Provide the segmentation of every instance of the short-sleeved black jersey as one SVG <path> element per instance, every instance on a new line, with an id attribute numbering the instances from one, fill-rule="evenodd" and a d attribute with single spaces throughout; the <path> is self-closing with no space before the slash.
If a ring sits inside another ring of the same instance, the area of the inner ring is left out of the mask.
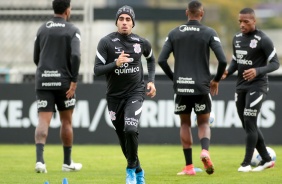
<path id="1" fill-rule="evenodd" d="M 72 24 L 66 21 L 60 17 L 53 17 L 52 19 L 42 25 L 39 29 L 36 36 L 34 47 L 34 62 L 37 66 L 36 75 L 36 89 L 56 90 L 57 89 L 68 89 L 70 85 L 70 82 L 77 82 L 81 56 L 80 51 L 80 42 L 81 38 L 79 29 Z"/>
<path id="2" fill-rule="evenodd" d="M 210 56 L 210 48 L 212 49 L 216 56 L 219 63 L 216 75 L 214 79 L 215 81 L 219 81 L 225 69 L 226 65 L 226 59 L 221 45 L 220 40 L 217 35 L 216 31 L 209 27 L 203 25 L 199 23 L 200 22 L 195 20 L 191 20 L 186 24 L 182 25 L 174 29 L 170 32 L 162 49 L 161 53 L 159 57 L 158 62 L 164 71 L 168 76 L 174 83 L 174 90 L 176 94 L 183 95 L 197 95 L 208 94 L 210 90 L 210 84 L 211 76 L 209 68 Z M 167 59 L 172 51 L 175 60 L 174 65 L 174 73 L 172 72 L 167 63 Z"/>
<path id="3" fill-rule="evenodd" d="M 145 94 L 145 86 L 144 79 L 143 68 L 141 60 L 142 55 L 144 55 L 147 61 L 148 70 L 149 78 L 149 82 L 154 82 L 155 74 L 155 61 L 151 46 L 149 42 L 145 39 L 135 34 L 123 35 L 117 32 L 114 32 L 102 38 L 99 43 L 97 48 L 95 61 L 94 72 L 95 76 L 106 75 L 107 85 L 107 96 L 110 97 L 120 98 L 127 97 L 133 94 Z M 116 61 L 122 51 L 129 55 L 130 62 L 126 63 L 119 67 L 116 66 Z"/>
<path id="4" fill-rule="evenodd" d="M 250 89 L 259 89 L 267 92 L 268 84 L 268 80 L 267 73 L 271 72 L 279 68 L 279 61 L 277 56 L 276 51 L 272 42 L 268 36 L 260 30 L 255 30 L 255 31 L 247 34 L 239 33 L 234 36 L 233 41 L 233 54 L 231 63 L 228 69 L 228 75 L 233 74 L 238 69 L 238 75 L 236 88 L 238 92 L 241 90 L 246 91 Z M 243 78 L 243 72 L 251 68 L 255 68 L 257 76 L 252 80 L 248 81 Z"/>

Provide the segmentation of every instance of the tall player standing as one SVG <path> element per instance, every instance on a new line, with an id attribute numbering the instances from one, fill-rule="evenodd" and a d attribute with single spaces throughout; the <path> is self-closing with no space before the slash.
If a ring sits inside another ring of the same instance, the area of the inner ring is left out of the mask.
<path id="1" fill-rule="evenodd" d="M 211 98 L 210 93 L 213 95 L 217 95 L 219 82 L 226 66 L 226 59 L 218 36 L 215 30 L 200 23 L 204 15 L 204 11 L 202 3 L 198 1 L 190 1 L 186 10 L 186 15 L 188 18 L 188 22 L 172 30 L 169 34 L 162 49 L 158 62 L 165 73 L 174 83 L 174 91 L 176 95 L 175 100 L 175 114 L 179 115 L 181 124 L 180 129 L 180 135 L 185 161 L 185 167 L 178 175 L 196 175 L 192 159 L 192 149 L 193 139 L 191 129 L 191 113 L 193 108 L 197 115 L 198 131 L 198 136 L 202 149 L 200 157 L 208 174 L 212 174 L 214 171 L 214 167 L 209 152 L 211 133 L 209 122 L 209 118 L 211 110 Z M 215 54 L 219 62 L 216 75 L 212 79 L 209 68 L 210 48 Z M 175 58 L 174 74 L 167 62 L 167 61 L 171 52 Z"/>
<path id="2" fill-rule="evenodd" d="M 59 112 L 61 123 L 60 136 L 63 146 L 64 158 L 62 168 L 63 171 L 77 171 L 82 168 L 82 164 L 72 162 L 71 155 L 73 140 L 72 115 L 76 100 L 75 95 L 77 84 L 80 62 L 80 30 L 72 24 L 67 21 L 70 19 L 71 9 L 70 0 L 53 0 L 52 4 L 54 12 L 54 17 L 40 27 L 37 33 L 34 46 L 34 62 L 37 67 L 35 79 L 36 96 L 37 100 L 38 116 L 39 122 L 35 131 L 36 155 L 36 160 L 35 171 L 39 173 L 47 173 L 44 157 L 43 156 L 44 148 L 48 134 L 48 129 L 53 115 L 56 111 L 55 104 Z"/>

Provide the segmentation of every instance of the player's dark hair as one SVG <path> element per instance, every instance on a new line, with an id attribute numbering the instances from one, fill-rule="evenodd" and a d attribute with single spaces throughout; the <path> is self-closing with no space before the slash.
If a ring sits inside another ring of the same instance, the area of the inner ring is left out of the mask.
<path id="1" fill-rule="evenodd" d="M 255 13 L 253 9 L 251 8 L 245 8 L 243 9 L 238 13 L 243 14 L 251 14 L 255 15 Z"/>
<path id="2" fill-rule="evenodd" d="M 188 5 L 188 9 L 191 13 L 192 14 L 194 15 L 198 13 L 199 9 L 202 7 L 202 3 L 196 0 L 191 1 Z"/>
<path id="3" fill-rule="evenodd" d="M 62 14 L 64 13 L 66 9 L 70 7 L 70 4 L 71 0 L 53 0 L 52 5 L 53 9 L 55 14 Z"/>

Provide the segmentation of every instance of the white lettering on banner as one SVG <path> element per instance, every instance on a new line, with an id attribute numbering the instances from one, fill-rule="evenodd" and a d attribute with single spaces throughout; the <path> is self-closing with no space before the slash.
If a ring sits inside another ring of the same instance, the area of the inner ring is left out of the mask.
<path id="1" fill-rule="evenodd" d="M 38 123 L 37 110 L 37 101 L 34 101 L 29 107 L 24 105 L 23 100 L 0 100 L 0 128 L 23 128 L 36 127 Z M 143 111 L 138 125 L 143 128 L 159 128 L 180 127 L 180 121 L 179 116 L 174 114 L 174 100 L 160 100 L 156 101 L 150 100 L 145 100 L 143 104 Z M 89 102 L 86 100 L 77 101 L 75 111 L 73 117 L 73 128 L 87 128 L 91 132 L 95 132 L 100 122 L 106 121 L 107 126 L 113 127 L 108 112 L 106 99 L 101 99 L 96 110 L 94 110 L 95 114 L 90 114 Z M 238 128 L 242 127 L 241 122 L 237 114 L 236 106 L 234 101 L 228 101 L 218 100 L 213 102 L 212 109 L 216 116 L 213 128 L 229 128 L 233 127 Z M 267 100 L 262 104 L 261 112 L 258 116 L 258 127 L 268 128 L 273 127 L 276 120 L 275 111 L 275 101 L 271 100 Z M 57 112 L 52 119 L 50 126 L 50 128 L 59 128 L 61 125 L 59 115 Z M 28 117 L 24 117 L 23 113 L 23 109 L 28 110 Z M 196 126 L 192 117 L 192 127 Z"/>

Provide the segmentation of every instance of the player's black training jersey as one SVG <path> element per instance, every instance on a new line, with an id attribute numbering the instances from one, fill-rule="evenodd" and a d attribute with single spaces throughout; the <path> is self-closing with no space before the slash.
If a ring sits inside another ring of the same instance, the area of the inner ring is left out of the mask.
<path id="1" fill-rule="evenodd" d="M 254 89 L 260 89 L 266 91 L 268 87 L 268 80 L 267 73 L 271 72 L 279 68 L 279 63 L 275 48 L 271 40 L 263 32 L 259 30 L 254 30 L 256 31 L 246 34 L 240 33 L 235 35 L 233 39 L 233 54 L 231 63 L 228 69 L 228 75 L 233 74 L 238 69 L 238 76 L 237 83 L 236 87 L 237 91 L 243 90 Z M 255 68 L 257 76 L 252 80 L 248 81 L 243 78 L 243 71 L 251 68 Z"/>
<path id="2" fill-rule="evenodd" d="M 164 45 L 158 60 L 158 62 L 166 74 L 170 79 L 174 81 L 174 90 L 176 94 L 183 95 L 197 95 L 208 94 L 210 90 L 210 84 L 211 76 L 209 68 L 210 48 L 212 49 L 216 56 L 219 63 L 216 75 L 214 79 L 215 81 L 219 81 L 225 69 L 226 65 L 226 59 L 219 39 L 216 32 L 211 28 L 203 25 L 199 23 L 200 22 L 195 20 L 191 20 L 186 24 L 182 25 L 172 30 L 169 34 Z M 172 72 L 167 63 L 167 59 L 172 51 L 175 60 L 174 65 L 174 73 Z"/>
<path id="3" fill-rule="evenodd" d="M 49 21 L 43 24 L 39 29 L 36 36 L 34 47 L 34 62 L 37 66 L 36 77 L 36 89 L 44 89 L 48 90 L 59 89 L 68 89 L 70 85 L 70 82 L 77 82 L 78 75 L 80 63 L 80 33 L 79 29 L 72 24 L 59 17 L 54 17 Z"/>
<path id="4" fill-rule="evenodd" d="M 145 90 L 144 78 L 143 73 L 143 69 L 141 61 L 141 56 L 144 55 L 147 61 L 148 70 L 149 78 L 149 82 L 154 82 L 155 72 L 155 61 L 150 43 L 146 39 L 142 38 L 135 34 L 126 35 L 122 35 L 118 32 L 114 32 L 106 36 L 101 39 L 98 45 L 95 61 L 94 74 L 98 76 L 106 74 L 107 86 L 107 96 L 112 97 L 121 98 L 130 96 L 132 94 L 144 94 Z M 116 66 L 116 61 L 122 51 L 129 55 L 130 62 L 126 63 L 119 67 Z"/>

